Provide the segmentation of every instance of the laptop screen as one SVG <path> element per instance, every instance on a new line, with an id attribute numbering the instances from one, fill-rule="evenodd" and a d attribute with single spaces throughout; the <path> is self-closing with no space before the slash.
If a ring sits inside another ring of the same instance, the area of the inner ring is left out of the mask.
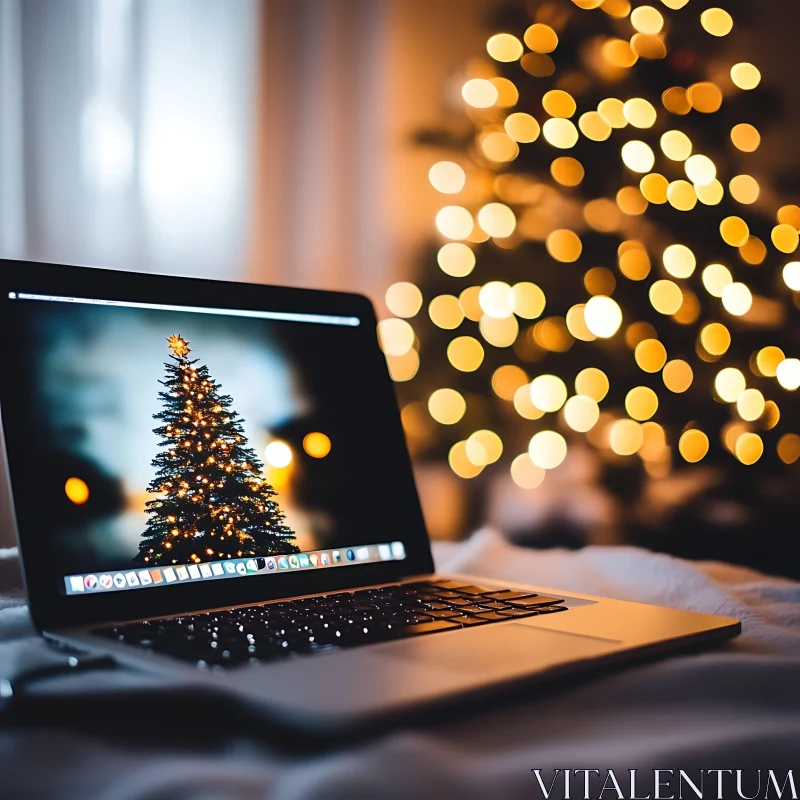
<path id="1" fill-rule="evenodd" d="M 413 511 L 394 506 L 392 455 L 379 431 L 385 413 L 362 370 L 356 338 L 371 321 L 356 316 L 177 305 L 26 292 L 21 290 L 7 293 L 14 306 L 22 371 L 14 390 L 21 396 L 22 417 L 4 421 L 25 433 L 25 458 L 10 463 L 16 486 L 27 487 L 24 536 L 37 539 L 32 556 L 26 552 L 26 569 L 37 570 L 37 556 L 56 572 L 59 594 L 84 596 L 148 590 L 210 581 L 247 581 L 250 577 L 336 570 L 405 559 L 408 529 L 420 527 Z"/>

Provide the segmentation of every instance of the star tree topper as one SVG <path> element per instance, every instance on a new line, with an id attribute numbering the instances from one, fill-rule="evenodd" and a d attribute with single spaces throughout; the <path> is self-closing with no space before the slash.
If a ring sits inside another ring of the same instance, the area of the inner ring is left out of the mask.
<path id="1" fill-rule="evenodd" d="M 170 348 L 177 357 L 185 357 L 190 351 L 188 343 L 182 336 L 176 334 L 167 338 Z"/>

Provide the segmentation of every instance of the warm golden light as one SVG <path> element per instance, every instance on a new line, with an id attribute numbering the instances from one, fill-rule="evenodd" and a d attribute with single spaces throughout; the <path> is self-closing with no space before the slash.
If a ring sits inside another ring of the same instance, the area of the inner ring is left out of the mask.
<path id="1" fill-rule="evenodd" d="M 690 365 L 685 361 L 678 358 L 667 363 L 664 367 L 662 373 L 662 379 L 667 389 L 674 393 L 683 393 L 689 389 L 693 381 L 693 372 Z"/>
<path id="2" fill-rule="evenodd" d="M 637 33 L 630 39 L 631 48 L 639 57 L 652 60 L 665 58 L 667 51 L 663 36 L 639 33 Z"/>
<path id="3" fill-rule="evenodd" d="M 754 126 L 748 123 L 741 123 L 734 126 L 731 130 L 730 136 L 733 143 L 736 148 L 744 152 L 753 152 L 758 149 L 761 139 L 760 134 Z"/>
<path id="4" fill-rule="evenodd" d="M 655 373 L 661 370 L 666 362 L 667 358 L 667 352 L 665 347 L 659 340 L 650 338 L 639 342 L 635 348 L 634 355 L 637 365 L 644 371 L 650 373 Z"/>
<path id="5" fill-rule="evenodd" d="M 575 381 L 575 390 L 578 395 L 586 395 L 598 403 L 602 401 L 608 393 L 609 387 L 609 380 L 604 372 L 594 367 L 588 367 L 577 374 Z"/>
<path id="6" fill-rule="evenodd" d="M 451 330 L 457 328 L 462 322 L 464 318 L 464 314 L 459 299 L 452 295 L 440 295 L 432 299 L 427 310 L 433 323 L 438 327 L 447 330 Z"/>
<path id="7" fill-rule="evenodd" d="M 579 136 L 577 129 L 574 124 L 568 119 L 554 117 L 545 121 L 542 127 L 543 134 L 546 141 L 553 146 L 560 149 L 568 149 L 572 147 L 577 143 Z"/>
<path id="8" fill-rule="evenodd" d="M 528 453 L 524 453 L 516 457 L 512 462 L 510 469 L 512 479 L 516 485 L 525 490 L 531 490 L 537 488 L 542 482 L 546 473 L 543 469 L 533 464 Z"/>
<path id="9" fill-rule="evenodd" d="M 761 73 L 753 64 L 746 62 L 741 62 L 732 66 L 730 72 L 732 82 L 739 88 L 743 90 L 751 90 L 757 87 L 761 80 Z"/>
<path id="10" fill-rule="evenodd" d="M 540 287 L 533 283 L 529 282 L 521 282 L 516 284 L 511 288 L 510 303 L 513 312 L 518 316 L 525 319 L 534 319 L 539 317 L 543 313 L 546 303 L 546 298 Z"/>
<path id="11" fill-rule="evenodd" d="M 638 422 L 630 419 L 621 419 L 612 423 L 609 428 L 609 445 L 614 453 L 621 456 L 629 456 L 635 454 L 643 444 L 644 438 L 642 427 Z"/>
<path id="12" fill-rule="evenodd" d="M 756 202 L 760 192 L 760 188 L 758 182 L 750 175 L 743 174 L 733 177 L 729 183 L 729 190 L 732 197 L 738 202 L 744 204 L 752 204 Z"/>
<path id="13" fill-rule="evenodd" d="M 540 375 L 535 378 L 530 385 L 531 400 L 534 406 L 547 413 L 558 411 L 565 403 L 567 396 L 567 387 L 561 379 L 553 375 Z"/>
<path id="14" fill-rule="evenodd" d="M 643 173 L 650 172 L 655 162 L 655 157 L 653 151 L 645 142 L 637 140 L 632 140 L 624 144 L 621 151 L 623 163 L 634 172 Z"/>
<path id="15" fill-rule="evenodd" d="M 620 210 L 625 214 L 631 216 L 637 216 L 643 214 L 647 210 L 648 202 L 641 193 L 640 189 L 634 186 L 626 186 L 617 191 L 616 202 Z M 597 230 L 605 230 L 598 227 Z"/>
<path id="16" fill-rule="evenodd" d="M 705 205 L 712 206 L 717 205 L 722 201 L 724 194 L 724 190 L 721 183 L 716 179 L 709 184 L 696 186 L 695 190 L 698 200 Z"/>
<path id="17" fill-rule="evenodd" d="M 693 186 L 686 181 L 678 179 L 669 183 L 667 191 L 667 197 L 669 204 L 677 210 L 682 211 L 689 211 L 693 209 L 697 202 L 697 195 Z"/>
<path id="18" fill-rule="evenodd" d="M 776 249 L 784 253 L 792 253 L 797 249 L 800 242 L 800 235 L 794 227 L 788 224 L 778 224 L 772 229 L 771 236 L 772 242 Z"/>
<path id="19" fill-rule="evenodd" d="M 777 444 L 777 454 L 782 461 L 787 464 L 794 464 L 800 457 L 800 436 L 794 433 L 787 433 L 781 437 Z"/>
<path id="20" fill-rule="evenodd" d="M 727 244 L 733 247 L 739 247 L 743 245 L 747 242 L 749 235 L 749 228 L 747 224 L 741 217 L 735 216 L 730 216 L 723 219 L 720 224 L 719 228 L 722 239 Z"/>
<path id="21" fill-rule="evenodd" d="M 593 141 L 605 141 L 610 137 L 612 130 L 610 126 L 597 111 L 589 111 L 580 116 L 578 123 L 581 132 L 589 139 Z"/>
<path id="22" fill-rule="evenodd" d="M 522 44 L 517 37 L 507 33 L 500 33 L 492 36 L 488 39 L 486 46 L 487 51 L 492 58 L 500 62 L 512 62 L 520 59 L 523 53 L 523 48 Z"/>
<path id="23" fill-rule="evenodd" d="M 638 58 L 637 54 L 633 52 L 629 42 L 623 39 L 614 38 L 610 38 L 603 43 L 601 50 L 603 57 L 611 64 L 616 67 L 623 69 L 627 69 L 633 66 L 637 62 Z"/>
<path id="24" fill-rule="evenodd" d="M 729 313 L 735 316 L 741 316 L 745 314 L 750 310 L 753 300 L 752 295 L 749 289 L 744 283 L 738 282 L 733 282 L 724 288 L 722 295 L 722 305 Z"/>
<path id="25" fill-rule="evenodd" d="M 516 158 L 519 153 L 519 147 L 516 141 L 503 131 L 492 131 L 482 134 L 479 138 L 479 143 L 481 151 L 486 158 L 497 163 L 505 163 L 511 161 Z"/>
<path id="26" fill-rule="evenodd" d="M 782 271 L 783 280 L 787 287 L 794 291 L 800 291 L 800 262 L 794 261 L 786 264 Z"/>
<path id="27" fill-rule="evenodd" d="M 64 491 L 68 499 L 75 505 L 83 505 L 89 500 L 90 492 L 88 485 L 85 481 L 77 477 L 69 477 L 64 485 Z"/>
<path id="28" fill-rule="evenodd" d="M 730 367 L 721 369 L 715 378 L 714 386 L 718 395 L 724 402 L 731 403 L 736 403 L 740 395 L 745 391 L 746 387 L 745 377 L 739 369 Z"/>
<path id="29" fill-rule="evenodd" d="M 495 104 L 498 108 L 509 108 L 517 104 L 519 97 L 519 93 L 514 83 L 506 78 L 500 77 L 495 77 L 490 79 L 492 83 L 498 91 L 498 99 Z"/>
<path id="30" fill-rule="evenodd" d="M 624 336 L 626 345 L 631 349 L 635 350 L 639 343 L 648 339 L 657 339 L 658 335 L 654 327 L 649 323 L 641 321 L 637 321 L 629 325 L 626 329 Z"/>
<path id="31" fill-rule="evenodd" d="M 649 274 L 651 270 L 651 264 L 650 259 L 647 253 L 644 249 L 634 248 L 622 252 L 619 256 L 619 268 L 622 274 L 627 278 L 631 280 L 638 281 L 644 280 Z"/>
<path id="32" fill-rule="evenodd" d="M 419 368 L 419 356 L 416 350 L 412 348 L 404 354 L 400 356 L 387 355 L 387 363 L 390 375 L 394 382 L 403 382 L 411 380 L 416 376 Z"/>
<path id="33" fill-rule="evenodd" d="M 671 130 L 664 133 L 660 139 L 660 145 L 663 153 L 670 159 L 674 161 L 685 161 L 692 155 L 692 142 L 686 134 L 678 130 Z"/>
<path id="34" fill-rule="evenodd" d="M 450 425 L 457 423 L 463 416 L 466 410 L 466 402 L 463 397 L 458 391 L 448 388 L 435 390 L 430 396 L 428 402 L 428 410 L 432 418 L 441 424 Z"/>
<path id="35" fill-rule="evenodd" d="M 611 127 L 620 129 L 626 127 L 628 123 L 623 113 L 624 102 L 616 98 L 607 98 L 599 102 L 597 109 L 603 120 Z"/>
<path id="36" fill-rule="evenodd" d="M 331 452 L 331 440 L 327 435 L 321 432 L 310 432 L 303 438 L 303 448 L 308 455 L 314 458 L 320 459 L 325 457 Z"/>
<path id="37" fill-rule="evenodd" d="M 696 154 L 689 157 L 685 163 L 685 171 L 688 178 L 697 186 L 707 185 L 713 182 L 716 177 L 716 167 L 711 159 L 704 155 L 700 154 Z"/>
<path id="38" fill-rule="evenodd" d="M 462 167 L 455 163 L 450 161 L 442 161 L 434 164 L 430 169 L 428 174 L 431 185 L 439 192 L 449 194 L 455 194 L 459 192 L 463 189 L 466 182 L 466 176 Z"/>
<path id="39" fill-rule="evenodd" d="M 586 272 L 584 276 L 584 285 L 587 291 L 591 294 L 598 294 L 611 295 L 614 291 L 616 287 L 616 280 L 612 272 L 608 269 L 604 267 L 593 267 Z"/>
<path id="40" fill-rule="evenodd" d="M 513 233 L 516 226 L 516 218 L 513 211 L 507 205 L 497 202 L 493 202 L 485 205 L 480 209 L 477 215 L 478 222 L 482 229 L 491 236 L 497 238 L 505 238 L 509 236 Z"/>
<path id="41" fill-rule="evenodd" d="M 702 27 L 713 36 L 720 37 L 727 35 L 732 30 L 733 24 L 733 20 L 730 14 L 722 8 L 709 8 L 702 12 L 700 19 Z"/>
<path id="42" fill-rule="evenodd" d="M 515 141 L 519 143 L 530 143 L 534 141 L 539 137 L 540 131 L 540 126 L 537 120 L 529 114 L 521 112 L 509 114 L 504 123 L 504 127 L 507 134 Z"/>
<path id="43" fill-rule="evenodd" d="M 525 419 L 534 420 L 538 420 L 544 416 L 544 412 L 533 405 L 530 393 L 530 388 L 528 384 L 524 384 L 515 391 L 513 399 L 514 408 L 519 415 Z"/>
<path id="44" fill-rule="evenodd" d="M 680 438 L 678 448 L 681 455 L 687 463 L 696 463 L 702 460 L 708 452 L 709 448 L 709 441 L 707 435 L 703 432 L 697 429 L 689 429 L 682 434 Z"/>
<path id="45" fill-rule="evenodd" d="M 564 407 L 564 419 L 568 426 L 574 431 L 584 433 L 592 429 L 598 421 L 600 412 L 597 402 L 587 395 L 576 395 L 568 399 Z"/>
<path id="46" fill-rule="evenodd" d="M 466 441 L 466 454 L 469 461 L 477 466 L 482 467 L 495 462 L 499 459 L 503 451 L 502 439 L 494 432 L 489 430 L 479 430 L 470 435 Z"/>
<path id="47" fill-rule="evenodd" d="M 622 219 L 619 207 L 614 201 L 608 198 L 597 198 L 587 202 L 583 210 L 583 214 L 584 218 L 591 228 L 598 231 L 607 233 L 615 231 L 620 227 Z"/>
<path id="48" fill-rule="evenodd" d="M 402 356 L 413 347 L 414 339 L 414 331 L 410 324 L 402 319 L 390 318 L 378 322 L 378 334 L 381 347 L 386 355 L 395 356 Z"/>
<path id="49" fill-rule="evenodd" d="M 416 315 L 420 309 L 423 301 L 422 293 L 417 286 L 409 282 L 398 282 L 390 286 L 387 290 L 385 295 L 385 299 L 387 307 L 391 313 L 398 317 L 410 318 Z"/>
<path id="50" fill-rule="evenodd" d="M 458 206 L 445 206 L 436 214 L 436 227 L 442 235 L 448 238 L 456 240 L 462 240 L 467 238 L 472 231 L 474 225 L 472 215 L 465 208 Z"/>
<path id="51" fill-rule="evenodd" d="M 553 160 L 550 167 L 551 174 L 556 181 L 562 185 L 567 186 L 575 186 L 581 183 L 584 177 L 585 172 L 583 166 L 577 159 L 567 156 L 563 156 Z"/>
<path id="52" fill-rule="evenodd" d="M 469 479 L 477 476 L 482 471 L 483 467 L 477 466 L 470 461 L 467 455 L 466 446 L 466 442 L 460 441 L 452 446 L 448 454 L 448 462 L 452 471 L 459 477 Z"/>
<path id="53" fill-rule="evenodd" d="M 657 116 L 656 110 L 650 102 L 643 98 L 634 98 L 627 101 L 623 104 L 623 115 L 628 123 L 635 127 L 642 129 L 649 128 L 655 124 Z"/>
<path id="54" fill-rule="evenodd" d="M 631 23 L 636 30 L 641 33 L 653 35 L 660 33 L 664 24 L 664 19 L 660 12 L 655 8 L 651 6 L 640 6 L 633 10 L 630 16 Z"/>
<path id="55" fill-rule="evenodd" d="M 658 173 L 649 173 L 643 177 L 640 181 L 639 187 L 642 194 L 648 202 L 656 204 L 665 204 L 667 200 L 668 181 L 664 176 Z"/>
<path id="56" fill-rule="evenodd" d="M 490 344 L 499 348 L 510 347 L 515 341 L 519 333 L 519 325 L 516 318 L 513 314 L 506 318 L 498 318 L 485 314 L 480 318 L 479 325 L 479 329 L 484 339 Z"/>
<path id="57" fill-rule="evenodd" d="M 765 399 L 762 393 L 758 389 L 751 388 L 745 390 L 739 397 L 737 401 L 737 411 L 744 421 L 754 421 L 760 418 L 764 412 L 765 408 Z"/>
<path id="58" fill-rule="evenodd" d="M 526 45 L 535 53 L 546 54 L 554 51 L 558 44 L 558 37 L 554 29 L 547 25 L 541 23 L 537 23 L 532 25 L 526 30 L 523 38 Z"/>
<path id="59" fill-rule="evenodd" d="M 481 109 L 485 108 L 489 108 L 495 104 L 498 99 L 498 92 L 495 86 L 488 80 L 481 78 L 475 78 L 467 81 L 463 86 L 461 93 L 465 102 L 472 107 Z"/>
<path id="60" fill-rule="evenodd" d="M 542 99 L 542 104 L 544 109 L 550 116 L 560 118 L 569 118 L 575 113 L 577 105 L 574 99 L 568 92 L 556 89 L 546 92 Z"/>
<path id="61" fill-rule="evenodd" d="M 465 317 L 475 322 L 479 321 L 483 313 L 479 302 L 480 286 L 472 286 L 463 290 L 459 296 L 459 302 Z"/>
<path id="62" fill-rule="evenodd" d="M 584 318 L 587 328 L 596 336 L 600 338 L 611 338 L 618 330 L 622 322 L 622 312 L 616 301 L 609 297 L 602 295 L 595 295 L 588 300 L 584 309 Z"/>
<path id="63" fill-rule="evenodd" d="M 800 206 L 793 204 L 788 204 L 781 207 L 777 213 L 777 222 L 790 225 L 800 232 Z"/>
<path id="64" fill-rule="evenodd" d="M 650 419 L 656 412 L 658 408 L 658 398 L 655 392 L 648 387 L 639 386 L 630 390 L 627 394 L 625 400 L 625 408 L 630 417 L 638 421 L 644 421 Z"/>
<path id="65" fill-rule="evenodd" d="M 729 270 L 723 264 L 710 264 L 703 270 L 702 277 L 703 284 L 708 292 L 714 297 L 721 298 L 723 292 L 726 286 L 733 282 L 732 276 Z"/>
<path id="66" fill-rule="evenodd" d="M 583 247 L 580 239 L 577 234 L 570 230 L 566 229 L 560 229 L 554 231 L 549 234 L 546 240 L 546 247 L 550 255 L 556 260 L 561 262 L 570 263 L 575 261 L 580 257 Z"/>
<path id="67" fill-rule="evenodd" d="M 739 255 L 747 264 L 757 265 L 763 263 L 766 257 L 767 251 L 766 246 L 758 237 L 750 235 L 744 244 L 739 247 Z"/>
<path id="68" fill-rule="evenodd" d="M 292 462 L 293 456 L 291 449 L 287 443 L 280 440 L 272 440 L 266 447 L 264 453 L 264 460 L 271 467 L 280 469 L 286 467 Z"/>
<path id="69" fill-rule="evenodd" d="M 674 277 L 682 279 L 686 279 L 692 275 L 696 266 L 696 259 L 693 252 L 687 247 L 681 244 L 674 244 L 667 247 L 664 251 L 662 257 L 664 266 L 667 272 Z"/>
<path id="70" fill-rule="evenodd" d="M 700 342 L 706 352 L 713 356 L 721 356 L 727 351 L 731 343 L 731 337 L 730 333 L 726 327 L 720 323 L 711 323 L 704 326 L 700 333 Z"/>
<path id="71" fill-rule="evenodd" d="M 484 358 L 484 351 L 483 347 L 477 339 L 469 336 L 460 336 L 451 341 L 447 348 L 447 357 L 452 366 L 463 372 L 472 372 L 478 369 L 482 363 Z"/>
<path id="72" fill-rule="evenodd" d="M 750 432 L 745 432 L 738 437 L 735 443 L 734 452 L 738 460 L 742 463 L 749 466 L 757 462 L 762 456 L 764 449 L 763 442 L 761 438 L 758 434 Z"/>
<path id="73" fill-rule="evenodd" d="M 549 55 L 533 52 L 524 54 L 521 60 L 521 66 L 527 73 L 538 78 L 547 77 L 551 75 L 555 72 L 555 64 L 553 60 Z"/>
<path id="74" fill-rule="evenodd" d="M 493 390 L 500 398 L 509 401 L 513 401 L 516 391 L 522 386 L 528 384 L 528 377 L 524 370 L 517 366 L 513 365 L 504 365 L 495 370 L 492 376 L 491 382 Z"/>
<path id="75" fill-rule="evenodd" d="M 535 434 L 530 441 L 529 448 L 530 458 L 534 465 L 545 470 L 554 469 L 562 463 L 567 453 L 567 443 L 562 435 L 554 431 L 544 430 Z"/>
<path id="76" fill-rule="evenodd" d="M 671 315 L 676 313 L 680 308 L 683 302 L 683 295 L 678 285 L 669 280 L 659 280 L 651 285 L 649 292 L 649 298 L 652 305 L 657 312 L 666 315 Z"/>
<path id="77" fill-rule="evenodd" d="M 777 369 L 780 364 L 785 358 L 785 354 L 779 347 L 773 346 L 767 346 L 758 351 L 756 358 L 756 365 L 760 373 L 766 377 L 775 377 L 777 373 Z"/>
<path id="78" fill-rule="evenodd" d="M 790 391 L 794 391 L 800 388 L 800 361 L 796 358 L 785 358 L 778 366 L 776 370 L 776 377 L 779 384 L 785 389 Z"/>
<path id="79" fill-rule="evenodd" d="M 512 289 L 507 283 L 500 281 L 490 281 L 479 290 L 478 300 L 483 312 L 491 317 L 495 317 L 500 319 L 510 317 L 513 312 L 512 303 Z"/>
<path id="80" fill-rule="evenodd" d="M 472 249 L 466 244 L 459 242 L 450 242 L 442 246 L 437 253 L 437 262 L 439 266 L 444 273 L 453 277 L 464 277 L 468 275 L 473 271 L 476 261 L 475 255 Z"/>
<path id="81" fill-rule="evenodd" d="M 682 87 L 677 86 L 673 86 L 664 91 L 661 97 L 662 105 L 670 112 L 677 115 L 687 115 L 691 110 L 691 106 L 688 99 L 686 90 Z"/>
<path id="82" fill-rule="evenodd" d="M 715 84 L 711 82 L 699 82 L 690 86 L 687 92 L 687 97 L 692 107 L 699 112 L 709 114 L 718 111 L 722 103 L 722 94 L 720 88 Z"/>

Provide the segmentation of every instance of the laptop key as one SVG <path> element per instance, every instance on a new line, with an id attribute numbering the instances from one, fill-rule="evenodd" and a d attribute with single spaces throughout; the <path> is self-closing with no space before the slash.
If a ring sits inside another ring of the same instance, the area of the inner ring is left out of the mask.
<path id="1" fill-rule="evenodd" d="M 446 610 L 432 610 L 427 612 L 428 616 L 435 618 L 443 619 L 460 616 L 460 612 L 458 611 L 448 609 Z"/>
<path id="2" fill-rule="evenodd" d="M 483 596 L 495 600 L 511 601 L 510 600 L 529 597 L 536 594 L 532 592 L 516 591 L 507 589 L 488 594 Z"/>
<path id="3" fill-rule="evenodd" d="M 534 595 L 530 597 L 517 599 L 508 601 L 509 605 L 516 607 L 527 607 L 551 605 L 557 603 L 565 602 L 561 599 L 542 595 Z"/>
<path id="4" fill-rule="evenodd" d="M 459 594 L 468 595 L 483 595 L 498 591 L 495 589 L 473 585 L 465 585 L 467 586 L 462 586 L 457 590 Z"/>
<path id="5" fill-rule="evenodd" d="M 452 618 L 450 621 L 458 623 L 465 627 L 483 624 L 487 624 L 491 621 L 475 616 L 461 616 Z"/>
<path id="6" fill-rule="evenodd" d="M 500 616 L 508 617 L 524 617 L 537 615 L 541 612 L 536 608 L 512 608 L 510 609 L 501 610 L 497 612 Z"/>
<path id="7" fill-rule="evenodd" d="M 503 616 L 496 612 L 492 611 L 488 611 L 475 615 L 484 620 L 490 621 L 494 621 L 507 620 L 508 618 Z"/>
<path id="8" fill-rule="evenodd" d="M 460 625 L 449 620 L 433 620 L 429 622 L 424 622 L 417 624 L 403 626 L 400 630 L 400 634 L 410 636 L 430 633 L 452 629 L 454 630 L 460 627 Z"/>

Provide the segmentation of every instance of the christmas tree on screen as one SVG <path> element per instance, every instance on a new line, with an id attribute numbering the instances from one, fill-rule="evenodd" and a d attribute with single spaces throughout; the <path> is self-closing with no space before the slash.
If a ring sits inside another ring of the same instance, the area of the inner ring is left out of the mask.
<path id="1" fill-rule="evenodd" d="M 138 563 L 154 566 L 296 552 L 294 533 L 285 523 L 283 513 L 275 499 L 276 491 L 261 475 L 262 465 L 245 437 L 241 418 L 232 408 L 232 398 L 222 393 L 220 384 L 211 377 L 207 367 L 189 359 L 190 347 L 180 335 L 168 337 L 171 354 L 166 366 L 165 390 L 159 393 L 164 408 L 153 417 L 165 423 L 153 431 L 161 438 L 161 451 L 151 462 L 157 471 L 147 490 L 159 496 L 146 504 L 149 520 L 136 559 Z"/>

